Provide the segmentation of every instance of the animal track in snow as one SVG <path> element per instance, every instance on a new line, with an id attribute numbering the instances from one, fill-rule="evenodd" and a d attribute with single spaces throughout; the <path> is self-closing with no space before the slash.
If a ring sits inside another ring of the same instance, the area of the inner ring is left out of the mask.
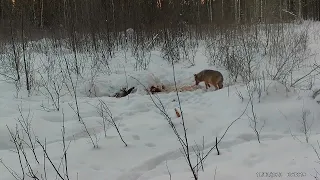
<path id="1" fill-rule="evenodd" d="M 164 162 L 170 160 L 175 160 L 179 158 L 183 157 L 180 150 L 178 149 L 176 150 L 170 151 L 154 157 L 148 160 L 147 160 L 140 165 L 133 168 L 128 172 L 124 173 L 124 174 L 117 178 L 117 180 L 136 180 L 146 172 L 154 169 L 159 165 Z M 236 141 L 225 142 L 221 142 L 220 149 L 222 149 L 227 148 L 236 144 L 239 144 L 245 141 L 236 140 Z M 212 142 L 206 145 L 205 144 L 205 149 L 208 149 L 214 146 L 216 142 Z M 190 149 L 195 148 L 196 148 L 196 145 L 190 147 Z"/>
<path id="2" fill-rule="evenodd" d="M 121 123 L 120 122 L 118 126 L 121 127 L 125 127 L 126 125 Z"/>
<path id="3" fill-rule="evenodd" d="M 155 147 L 157 146 L 153 143 L 146 143 L 144 144 L 148 147 Z"/>
<path id="4" fill-rule="evenodd" d="M 159 165 L 167 161 L 171 160 L 175 160 L 179 158 L 184 157 L 183 156 L 178 148 L 177 150 L 169 151 L 160 155 L 156 156 L 145 161 L 141 164 L 133 168 L 127 172 L 126 172 L 116 179 L 119 180 L 136 180 L 140 177 L 146 172 L 150 171 L 154 169 Z M 249 134 L 243 134 L 238 136 L 238 138 L 230 141 L 223 141 L 219 142 L 220 150 L 226 150 L 227 152 L 227 149 L 233 146 L 238 145 L 253 139 L 253 138 L 257 138 L 253 135 Z M 248 166 L 254 165 L 254 162 L 259 162 L 262 160 L 254 156 L 252 156 L 251 159 L 246 162 Z M 265 139 L 269 139 L 270 137 L 277 138 L 282 138 L 278 135 L 264 135 L 266 136 L 261 136 L 261 140 Z M 215 140 L 213 142 L 206 144 L 204 148 L 205 151 L 212 148 L 215 144 Z M 196 145 L 190 147 L 190 149 L 195 148 L 196 148 Z M 195 154 L 191 154 L 192 157 Z M 148 144 L 147 142 L 146 145 Z"/>
<path id="5" fill-rule="evenodd" d="M 241 134 L 237 137 L 240 139 L 247 141 L 256 140 L 257 138 L 255 134 L 253 133 L 244 133 L 242 134 Z M 261 134 L 260 137 L 262 139 L 268 139 L 277 140 L 283 138 L 283 135 L 266 134 Z"/>
<path id="6" fill-rule="evenodd" d="M 100 171 L 102 169 L 100 167 L 96 165 L 92 165 L 91 168 L 96 171 Z"/>
<path id="7" fill-rule="evenodd" d="M 244 163 L 248 165 L 248 167 L 252 167 L 256 165 L 257 164 L 262 161 L 263 158 L 258 156 L 257 155 L 252 153 L 253 154 L 250 154 L 248 158 L 245 158 Z"/>
<path id="8" fill-rule="evenodd" d="M 132 135 L 132 138 L 135 140 L 140 140 L 140 136 L 138 135 Z"/>
<path id="9" fill-rule="evenodd" d="M 156 128 L 157 127 L 153 127 L 149 128 L 149 130 L 155 130 Z"/>

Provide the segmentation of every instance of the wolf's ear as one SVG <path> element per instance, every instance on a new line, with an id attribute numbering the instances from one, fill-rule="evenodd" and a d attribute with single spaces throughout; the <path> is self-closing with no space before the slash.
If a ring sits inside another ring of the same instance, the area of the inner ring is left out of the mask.
<path id="1" fill-rule="evenodd" d="M 194 73 L 194 77 L 197 77 L 196 73 L 195 75 Z"/>

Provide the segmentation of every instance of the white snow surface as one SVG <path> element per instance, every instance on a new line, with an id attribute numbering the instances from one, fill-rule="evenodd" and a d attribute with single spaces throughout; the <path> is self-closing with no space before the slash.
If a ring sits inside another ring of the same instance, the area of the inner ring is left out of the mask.
<path id="1" fill-rule="evenodd" d="M 129 76 L 137 78 L 142 83 L 147 86 L 158 84 L 173 85 L 173 73 L 171 65 L 161 58 L 159 52 L 153 51 L 150 65 L 147 71 L 134 71 L 130 59 L 126 62 L 121 54 L 111 61 L 112 74 L 99 75 L 95 81 L 96 97 L 88 97 L 88 90 L 90 86 L 89 77 L 78 84 L 78 97 L 80 113 L 91 134 L 96 134 L 98 141 L 99 148 L 93 148 L 76 115 L 69 105 L 75 101 L 68 95 L 62 98 L 60 111 L 44 111 L 41 105 L 47 103 L 47 98 L 40 93 L 29 96 L 22 88 L 17 98 L 14 84 L 4 81 L 0 81 L 0 161 L 8 167 L 21 174 L 18 156 L 14 151 L 15 147 L 10 138 L 7 127 L 14 128 L 20 115 L 18 109 L 18 105 L 22 105 L 22 113 L 27 116 L 30 108 L 32 133 L 42 142 L 46 141 L 48 154 L 53 163 L 58 167 L 63 155 L 62 134 L 62 110 L 64 114 L 65 124 L 69 180 L 184 180 L 193 179 L 192 174 L 181 151 L 181 147 L 171 127 L 139 83 Z M 199 180 L 243 180 L 266 179 L 313 179 L 320 167 L 319 160 L 312 146 L 320 152 L 317 142 L 320 138 L 320 105 L 311 97 L 315 88 L 320 86 L 320 81 L 316 79 L 314 89 L 306 90 L 299 88 L 291 88 L 288 93 L 285 87 L 276 81 L 266 80 L 267 90 L 262 92 L 261 102 L 254 98 L 254 110 L 257 116 L 259 128 L 263 123 L 259 144 L 256 135 L 250 126 L 251 106 L 246 107 L 249 99 L 245 85 L 241 83 L 229 84 L 227 71 L 219 67 L 209 66 L 203 50 L 201 47 L 196 57 L 195 67 L 187 64 L 175 64 L 175 72 L 178 86 L 194 84 L 193 74 L 205 69 L 216 69 L 222 72 L 225 78 L 225 87 L 217 92 L 213 89 L 205 90 L 204 84 L 200 84 L 203 88 L 192 92 L 180 92 L 179 94 L 190 147 L 192 164 L 196 164 L 196 156 L 192 149 L 196 142 L 201 150 L 204 138 L 204 153 L 214 146 L 216 136 L 219 140 L 233 120 L 238 118 L 246 109 L 246 113 L 230 127 L 219 145 L 220 155 L 214 150 L 203 163 L 204 171 L 200 170 L 199 175 Z M 179 133 L 183 136 L 182 118 L 176 117 L 174 108 L 179 109 L 178 99 L 175 92 L 157 94 L 162 102 Z M 105 138 L 100 115 L 94 106 L 99 103 L 99 99 L 105 101 L 111 112 L 128 147 L 124 146 L 115 128 L 111 127 L 107 130 Z M 44 174 L 43 166 L 45 161 L 47 179 L 59 179 L 48 160 L 44 161 L 42 148 L 37 145 L 36 152 L 39 161 L 39 165 L 34 159 L 31 151 L 26 149 L 31 165 L 36 173 Z M 311 126 L 310 143 L 306 143 L 301 124 L 303 109 L 307 112 L 307 119 Z M 137 91 L 128 97 L 120 98 L 109 97 L 121 88 L 136 86 Z M 0 163 L 0 180 L 11 180 L 15 179 L 4 166 Z M 258 177 L 263 172 L 281 173 L 281 177 Z M 314 51 L 319 51 L 320 47 L 316 40 L 310 45 Z M 295 173 L 301 173 L 304 177 L 287 177 Z M 244 96 L 243 102 L 238 95 L 240 91 Z M 318 63 L 320 58 L 317 54 Z"/>

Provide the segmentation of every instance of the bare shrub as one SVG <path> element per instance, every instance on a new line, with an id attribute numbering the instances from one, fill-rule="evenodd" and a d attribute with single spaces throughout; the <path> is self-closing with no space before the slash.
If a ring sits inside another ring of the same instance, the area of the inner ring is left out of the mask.
<path id="1" fill-rule="evenodd" d="M 0 75 L 1 75 L 6 79 L 10 81 L 17 82 L 21 83 L 20 82 L 20 74 L 22 70 L 21 61 L 21 50 L 17 44 L 16 46 L 16 42 L 12 42 L 12 48 L 10 51 L 8 48 L 8 52 L 0 56 L 0 67 L 1 65 L 0 71 Z"/>
<path id="2" fill-rule="evenodd" d="M 21 88 L 26 88 L 29 97 L 36 86 L 36 83 L 34 65 L 34 57 L 33 53 L 29 47 L 31 44 L 24 35 L 23 33 L 20 34 L 20 38 L 16 37 L 12 31 L 11 43 L 10 45 L 6 45 L 7 53 L 1 55 L 0 59 L 0 63 L 1 67 L 0 70 L 0 74 L 8 81 L 12 81 L 16 84 L 17 90 L 17 95 Z M 22 24 L 22 28 L 24 28 L 23 23 Z M 22 33 L 23 31 L 25 29 L 22 29 Z"/>
<path id="3" fill-rule="evenodd" d="M 108 64 L 107 60 L 108 61 L 114 57 L 115 56 L 115 52 L 117 43 L 116 38 L 116 34 L 109 30 L 111 29 L 107 28 L 107 31 L 100 33 L 100 36 L 99 36 L 102 41 L 103 45 L 102 47 L 105 47 L 100 51 L 102 51 L 103 57 L 104 57 L 106 61 L 105 63 Z"/>
<path id="4" fill-rule="evenodd" d="M 128 29 L 124 32 L 120 32 L 120 35 L 118 36 L 120 45 L 120 48 L 124 56 L 125 60 L 126 63 L 127 61 L 127 54 L 130 48 L 131 49 L 132 49 L 134 40 L 135 31 L 131 28 Z"/>
<path id="5" fill-rule="evenodd" d="M 237 52 L 238 56 L 237 59 L 241 62 L 233 65 L 236 66 L 237 64 L 242 71 L 240 71 L 240 75 L 242 78 L 244 82 L 248 82 L 252 81 L 254 73 L 255 73 L 259 66 L 259 62 L 256 61 L 257 50 L 256 48 L 257 40 L 254 36 L 250 36 L 251 32 L 250 26 L 248 27 L 239 28 L 240 34 L 238 37 L 238 40 L 239 44 L 236 52 Z"/>
<path id="6" fill-rule="evenodd" d="M 125 142 L 121 134 L 118 126 L 112 114 L 112 113 L 107 105 L 103 100 L 99 99 L 99 104 L 96 108 L 98 113 L 102 119 L 103 129 L 104 127 L 105 138 L 106 136 L 106 130 L 108 125 L 112 125 L 116 130 L 121 140 L 127 148 L 128 144 Z M 108 122 L 108 124 L 105 123 Z"/>
<path id="7" fill-rule="evenodd" d="M 95 133 L 91 134 L 86 124 L 82 118 L 80 114 L 80 111 L 78 99 L 77 90 L 79 78 L 79 73 L 78 75 L 76 71 L 75 77 L 75 81 L 72 75 L 72 70 L 70 69 L 70 65 L 68 61 L 65 58 L 64 61 L 66 69 L 63 68 L 61 63 L 60 66 L 61 70 L 63 70 L 62 74 L 63 78 L 63 82 L 65 86 L 68 90 L 70 94 L 73 98 L 75 102 L 75 107 L 71 104 L 73 103 L 69 103 L 70 108 L 72 109 L 77 116 L 78 121 L 82 124 L 85 132 L 88 136 L 90 141 L 93 146 L 93 148 L 98 148 L 98 141 L 97 137 Z M 94 139 L 95 137 L 95 141 Z"/>
<path id="8" fill-rule="evenodd" d="M 77 72 L 75 79 L 75 81 L 73 77 L 72 70 L 71 68 L 70 70 L 70 64 L 66 58 L 64 60 L 65 66 L 62 65 L 64 64 L 60 64 L 60 67 L 62 71 L 63 82 L 65 86 L 68 90 L 71 96 L 74 98 L 75 104 L 76 107 L 75 112 L 77 115 L 79 122 L 81 119 L 79 105 L 78 101 L 77 90 L 79 78 L 79 74 Z M 63 68 L 64 67 L 66 68 Z"/>
<path id="9" fill-rule="evenodd" d="M 221 66 L 225 66 L 227 70 L 229 70 L 232 74 L 231 64 L 229 61 L 235 59 L 233 52 L 235 44 L 235 30 L 230 27 L 221 27 L 219 28 L 212 28 L 212 29 L 209 35 L 208 39 L 205 40 L 205 49 L 206 55 L 208 59 L 208 63 L 211 65 Z"/>
<path id="10" fill-rule="evenodd" d="M 266 24 L 260 24 L 260 26 L 262 30 L 263 35 L 260 37 L 262 38 L 260 42 L 260 46 L 261 45 L 263 50 L 262 51 L 262 55 L 263 57 L 267 55 L 267 52 L 270 47 L 271 36 L 272 30 L 272 24 L 264 23 Z"/>
<path id="11" fill-rule="evenodd" d="M 320 163 L 320 152 L 319 154 L 320 148 L 320 144 L 318 140 L 317 142 L 317 147 L 316 147 L 312 145 L 311 145 L 314 151 L 317 156 L 317 161 L 316 161 L 319 165 Z M 320 173 L 315 169 L 315 175 L 311 175 L 313 176 L 315 180 L 319 180 L 320 179 L 319 175 L 320 177 Z"/>
<path id="12" fill-rule="evenodd" d="M 166 60 L 168 63 L 173 64 L 171 63 L 173 60 L 173 63 L 177 63 L 181 61 L 181 54 L 179 46 L 180 46 L 181 41 L 183 42 L 184 40 L 180 38 L 179 37 L 178 32 L 166 30 L 164 33 L 164 41 L 163 45 L 161 49 L 161 54 L 162 58 Z"/>
<path id="13" fill-rule="evenodd" d="M 54 107 L 53 109 L 49 107 L 49 108 L 44 105 L 41 106 L 47 111 L 55 110 L 59 112 L 60 108 L 61 99 L 64 95 L 62 91 L 63 89 L 63 82 L 61 78 L 62 74 L 62 70 L 56 69 L 59 68 L 56 63 L 57 61 L 50 58 L 50 56 L 47 56 L 46 60 L 48 60 L 46 62 L 42 62 L 42 66 L 41 70 L 38 70 L 38 74 L 40 77 L 40 84 L 41 88 L 40 92 L 50 101 L 52 106 Z"/>
<path id="14" fill-rule="evenodd" d="M 311 132 L 311 128 L 313 124 L 313 120 L 312 122 L 309 122 L 308 117 L 309 116 L 311 112 L 310 111 L 303 108 L 302 110 L 301 121 L 300 121 L 302 126 L 301 129 L 300 129 L 303 134 L 305 138 L 305 140 L 308 144 L 309 143 L 309 139 Z"/>
<path id="15" fill-rule="evenodd" d="M 198 40 L 191 28 L 188 28 L 187 32 L 186 33 L 185 38 L 183 38 L 180 42 L 180 46 L 182 54 L 182 59 L 187 62 L 191 64 L 191 66 L 194 66 L 195 64 L 195 57 L 198 50 L 199 44 Z"/>
<path id="16" fill-rule="evenodd" d="M 62 180 L 69 180 L 68 169 L 67 153 L 69 145 L 66 144 L 65 137 L 64 115 L 62 110 L 63 117 L 62 132 L 63 153 L 59 167 L 56 166 L 51 159 L 47 151 L 46 144 L 46 139 L 43 145 L 38 138 L 37 138 L 32 135 L 31 129 L 32 129 L 30 113 L 25 117 L 20 107 L 19 106 L 19 111 L 21 116 L 18 120 L 20 126 L 17 124 L 14 130 L 7 127 L 11 138 L 11 142 L 15 145 L 15 153 L 17 153 L 18 159 L 18 163 L 20 164 L 20 168 L 21 172 L 20 173 L 7 166 L 5 162 L 0 158 L 0 164 L 2 164 L 11 175 L 17 180 L 24 180 L 28 177 L 31 179 L 38 180 L 47 179 L 47 173 L 46 160 L 49 160 L 51 166 L 54 170 L 55 174 Z M 35 153 L 36 142 L 41 148 L 43 153 L 44 153 L 43 164 L 40 164 Z M 44 169 L 41 173 L 37 169 L 36 171 L 32 165 L 31 160 L 36 160 L 37 164 Z M 33 159 L 29 156 L 26 148 L 30 148 L 34 155 Z M 64 168 L 62 173 L 60 169 L 61 164 Z M 23 137 L 26 135 L 28 140 Z M 35 137 L 33 141 L 31 137 Z"/>
<path id="17" fill-rule="evenodd" d="M 249 124 L 251 128 L 254 132 L 257 138 L 257 140 L 260 144 L 261 143 L 260 139 L 261 135 L 260 135 L 263 128 L 265 124 L 265 121 L 260 121 L 255 111 L 254 106 L 254 93 L 256 90 L 254 86 L 253 87 L 248 84 L 246 85 L 247 89 L 247 92 L 249 97 L 250 107 L 250 116 L 247 112 L 246 116 L 247 115 L 249 119 Z M 261 89 L 259 89 L 259 92 L 261 92 Z"/>
<path id="18" fill-rule="evenodd" d="M 283 84 L 288 88 L 293 87 L 309 78 L 312 75 L 317 75 L 319 66 L 314 64 L 310 71 L 301 77 L 293 80 L 293 74 L 298 70 L 306 67 L 306 60 L 313 55 L 312 54 L 308 46 L 308 33 L 311 25 L 281 24 L 268 24 L 264 25 L 260 24 L 252 25 L 241 25 L 227 26 L 216 28 L 212 28 L 208 36 L 210 36 L 205 40 L 206 56 L 208 57 L 210 65 L 222 66 L 228 71 L 231 81 L 236 82 L 240 76 L 245 83 L 253 81 L 257 73 L 260 73 L 261 69 L 262 68 L 266 69 L 266 76 L 264 75 L 263 79 L 269 79 L 276 80 Z M 267 59 L 267 62 L 260 60 L 261 57 Z"/>
<path id="19" fill-rule="evenodd" d="M 152 43 L 157 36 L 156 34 L 151 40 L 147 40 L 147 39 L 143 33 L 144 32 L 137 32 L 139 33 L 135 33 L 135 39 L 133 43 L 132 52 L 133 55 L 136 60 L 135 66 L 135 70 L 146 70 L 149 66 L 150 61 L 151 63 L 151 53 L 152 47 L 153 49 Z"/>
<path id="20" fill-rule="evenodd" d="M 300 129 L 300 131 L 303 135 L 306 143 L 309 143 L 309 140 L 311 132 L 311 128 L 313 124 L 314 120 L 314 116 L 312 120 L 312 121 L 307 117 L 311 114 L 310 110 L 308 110 L 303 107 L 302 109 L 301 118 L 302 119 L 298 120 L 301 126 Z M 296 140 L 300 142 L 301 144 L 302 142 L 302 140 L 301 139 L 296 136 L 298 135 L 293 134 L 290 128 L 289 128 L 291 135 L 295 141 Z M 280 112 L 284 117 L 287 121 L 288 120 L 287 116 L 280 111 Z"/>
<path id="21" fill-rule="evenodd" d="M 32 120 L 30 108 L 29 109 L 27 116 L 24 115 L 22 111 L 22 106 L 18 106 L 18 110 L 20 114 L 20 117 L 16 120 L 18 121 L 20 126 L 19 129 L 20 127 L 23 133 L 24 131 L 22 138 L 23 138 L 25 134 L 27 137 L 27 141 L 23 139 L 21 139 L 22 143 L 23 141 L 25 145 L 32 150 L 32 152 L 37 163 L 39 164 L 39 161 L 35 152 L 35 148 L 36 148 L 34 140 L 35 138 L 31 135 L 33 134 L 32 131 L 31 126 L 32 128 L 32 123 L 31 125 Z"/>
<path id="22" fill-rule="evenodd" d="M 231 81 L 236 82 L 238 79 L 240 76 L 244 82 L 248 82 L 252 80 L 252 75 L 256 70 L 259 66 L 256 60 L 257 51 L 257 47 L 258 41 L 256 37 L 251 35 L 252 31 L 252 27 L 249 25 L 245 26 L 229 26 L 218 29 L 216 29 L 214 34 L 207 40 L 205 40 L 207 57 L 209 58 L 209 64 L 219 66 L 225 67 L 229 74 Z"/>
<path id="23" fill-rule="evenodd" d="M 205 56 L 207 57 L 207 61 L 209 65 L 216 65 L 217 60 L 219 56 L 220 48 L 219 40 L 218 31 L 213 27 L 209 27 L 209 32 L 206 36 L 208 37 L 204 40 L 205 52 Z"/>
<path id="24" fill-rule="evenodd" d="M 308 26 L 301 28 L 302 27 L 297 28 L 287 25 L 277 24 L 277 29 L 273 29 L 273 31 L 271 34 L 272 38 L 270 40 L 270 45 L 267 51 L 267 55 L 268 59 L 267 67 L 266 69 L 267 73 L 272 80 L 276 80 L 284 84 L 290 84 L 290 86 L 295 84 L 292 78 L 293 73 L 297 70 L 303 66 L 306 61 L 310 56 L 310 51 L 308 48 Z"/>

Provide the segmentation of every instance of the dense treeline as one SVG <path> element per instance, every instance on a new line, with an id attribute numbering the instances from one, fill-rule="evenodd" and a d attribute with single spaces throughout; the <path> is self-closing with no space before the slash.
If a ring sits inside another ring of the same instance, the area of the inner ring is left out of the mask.
<path id="1" fill-rule="evenodd" d="M 319 0 L 134 0 L 136 1 L 128 0 L 0 0 L 0 8 L 1 34 L 9 33 L 11 28 L 16 29 L 21 29 L 21 22 L 32 32 L 39 30 L 76 29 L 77 32 L 122 31 L 128 28 L 139 29 L 162 28 L 178 26 L 183 23 L 191 25 L 208 24 L 223 24 L 264 22 L 268 23 L 281 22 L 300 18 L 318 20 L 320 19 L 320 4 Z"/>

